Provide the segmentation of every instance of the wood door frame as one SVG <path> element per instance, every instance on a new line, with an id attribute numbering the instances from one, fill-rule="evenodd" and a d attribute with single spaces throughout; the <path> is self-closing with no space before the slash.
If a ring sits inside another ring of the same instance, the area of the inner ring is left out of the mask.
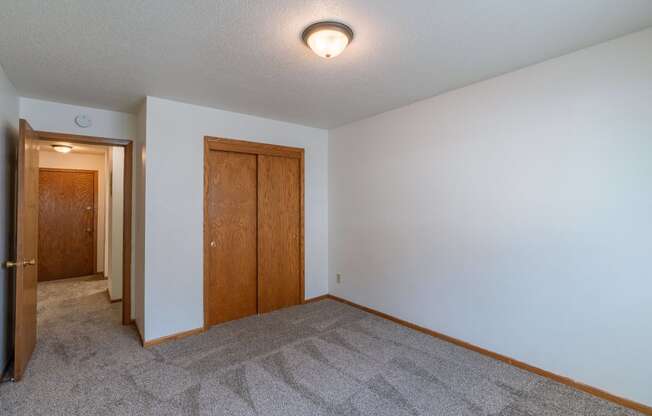
<path id="1" fill-rule="evenodd" d="M 132 225 L 133 155 L 133 141 L 128 139 L 118 139 L 62 133 L 42 131 L 35 131 L 36 134 L 40 140 L 49 141 L 60 141 L 81 144 L 100 145 L 121 147 L 124 149 L 123 208 L 123 263 L 122 312 L 122 321 L 123 325 L 128 325 L 134 322 L 131 317 L 131 277 L 132 253 Z"/>
<path id="2" fill-rule="evenodd" d="M 76 169 L 58 168 L 43 168 L 39 167 L 39 175 L 41 171 L 52 172 L 86 173 L 93 173 L 93 198 L 94 202 L 93 219 L 93 270 L 94 274 L 98 274 L 97 261 L 98 225 L 99 199 L 98 182 L 99 172 L 96 170 Z M 39 195 L 40 197 L 41 188 L 39 185 Z"/>
<path id="3" fill-rule="evenodd" d="M 203 275 L 204 329 L 208 329 L 207 318 L 208 314 L 207 305 L 208 264 L 206 258 L 209 249 L 210 239 L 207 233 L 206 219 L 208 194 L 208 153 L 213 150 L 257 155 L 278 156 L 298 159 L 300 167 L 300 234 L 299 238 L 300 244 L 300 304 L 305 303 L 305 221 L 304 216 L 305 206 L 304 201 L 305 197 L 304 182 L 304 158 L 305 152 L 303 148 L 299 148 L 279 145 L 210 136 L 204 136 L 204 193 L 203 236 L 204 240 L 203 251 Z"/>

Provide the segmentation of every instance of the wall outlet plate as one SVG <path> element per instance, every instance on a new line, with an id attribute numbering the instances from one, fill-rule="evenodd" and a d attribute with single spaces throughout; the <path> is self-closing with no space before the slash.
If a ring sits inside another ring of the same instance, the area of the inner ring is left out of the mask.
<path id="1" fill-rule="evenodd" d="M 341 275 L 342 274 L 338 273 L 336 275 L 336 281 L 338 284 L 341 283 Z"/>

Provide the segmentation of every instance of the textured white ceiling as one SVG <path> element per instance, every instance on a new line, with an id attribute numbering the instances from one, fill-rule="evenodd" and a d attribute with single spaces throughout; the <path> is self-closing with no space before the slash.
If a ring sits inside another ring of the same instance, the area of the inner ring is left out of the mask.
<path id="1" fill-rule="evenodd" d="M 652 25 L 652 1 L 648 0 L 348 0 L 51 0 L 3 0 L 0 9 L 0 63 L 18 90 L 24 96 L 131 112 L 146 94 L 319 127 L 334 127 L 638 30 Z M 356 39 L 342 55 L 328 62 L 311 53 L 299 40 L 303 27 L 320 19 L 336 19 L 352 25 Z"/>

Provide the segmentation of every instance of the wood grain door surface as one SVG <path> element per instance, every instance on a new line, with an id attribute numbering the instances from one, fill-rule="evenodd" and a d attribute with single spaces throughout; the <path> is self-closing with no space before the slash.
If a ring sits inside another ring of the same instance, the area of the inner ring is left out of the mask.
<path id="1" fill-rule="evenodd" d="M 97 171 L 70 170 L 41 168 L 39 172 L 39 243 L 40 263 L 38 281 L 45 281 L 90 275 L 96 271 L 96 229 Z"/>
<path id="2" fill-rule="evenodd" d="M 205 285 L 205 321 L 206 325 L 212 325 L 256 314 L 257 310 L 257 176 L 256 155 L 222 151 L 208 150 L 206 170 L 205 243 L 206 280 Z"/>
<path id="3" fill-rule="evenodd" d="M 303 299 L 303 149 L 235 140 L 206 137 L 205 142 L 204 261 L 204 301 L 205 327 L 259 313 L 264 313 L 301 303 Z"/>
<path id="4" fill-rule="evenodd" d="M 262 155 L 258 155 L 258 273 L 259 313 L 265 313 L 278 309 L 299 304 L 301 300 L 301 252 L 300 247 L 301 225 L 301 207 L 300 160 L 296 158 Z"/>
<path id="5" fill-rule="evenodd" d="M 38 247 L 38 213 L 39 195 L 38 166 L 39 162 L 38 143 L 38 137 L 26 120 L 21 119 L 19 126 L 19 137 L 17 163 L 16 202 L 16 266 L 14 314 L 15 321 L 14 330 L 14 357 L 13 378 L 17 381 L 21 379 L 36 344 L 37 306 L 37 271 L 39 258 Z"/>

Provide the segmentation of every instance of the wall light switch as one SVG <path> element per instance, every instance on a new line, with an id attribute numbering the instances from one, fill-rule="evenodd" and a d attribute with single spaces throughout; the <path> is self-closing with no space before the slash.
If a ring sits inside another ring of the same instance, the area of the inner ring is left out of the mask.
<path id="1" fill-rule="evenodd" d="M 342 274 L 338 273 L 336 275 L 336 281 L 338 284 L 341 283 L 341 275 Z"/>

